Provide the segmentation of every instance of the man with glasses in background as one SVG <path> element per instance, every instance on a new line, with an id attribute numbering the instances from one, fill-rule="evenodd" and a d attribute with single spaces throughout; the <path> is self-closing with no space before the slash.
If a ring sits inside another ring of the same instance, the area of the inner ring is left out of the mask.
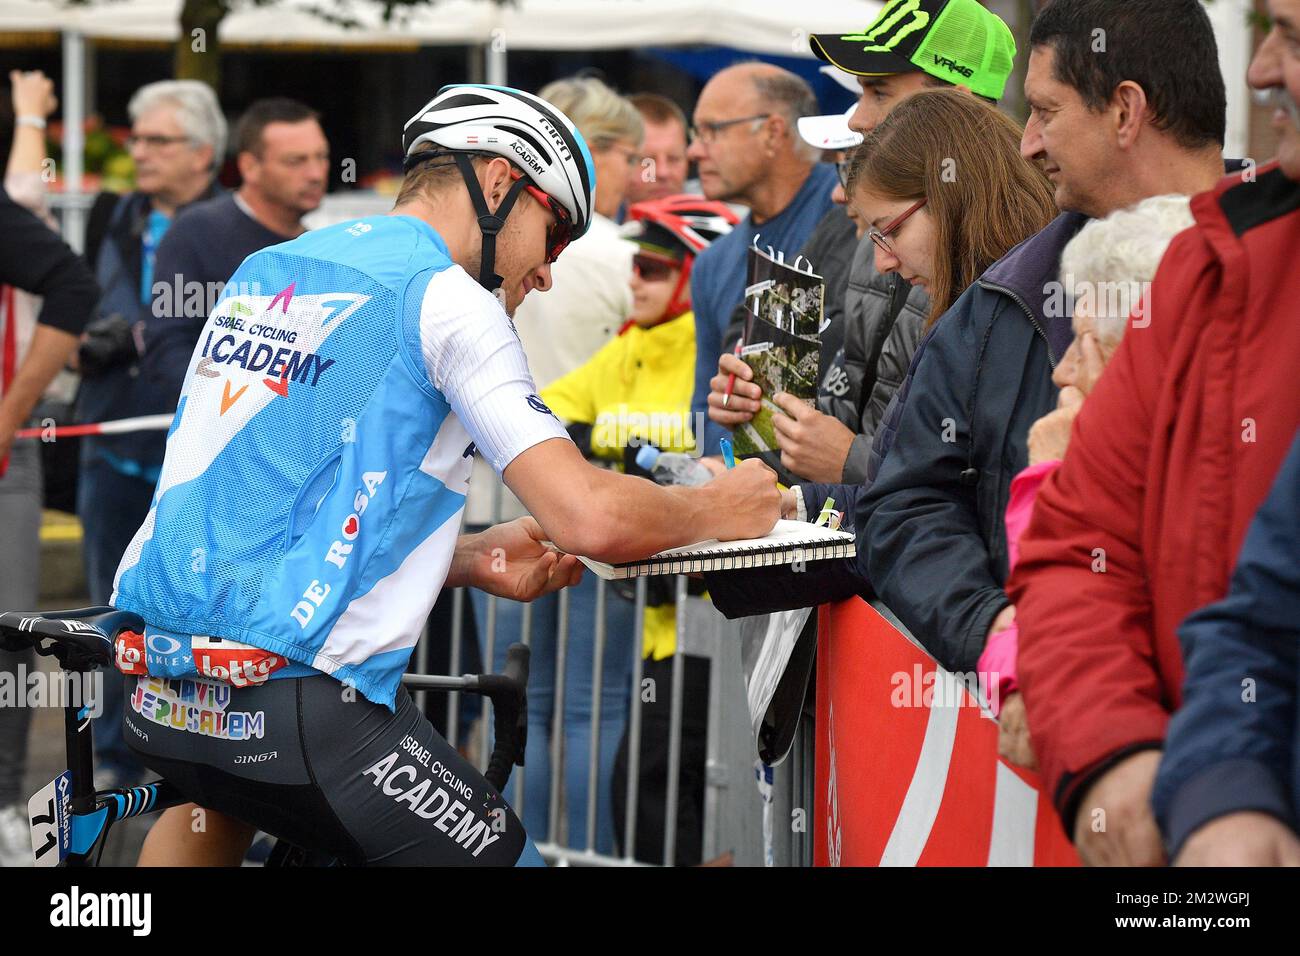
<path id="1" fill-rule="evenodd" d="M 791 417 L 778 432 L 783 465 L 792 473 L 813 482 L 857 484 L 870 480 L 878 464 L 871 449 L 893 395 L 902 383 L 921 336 L 930 301 L 923 289 L 906 285 L 893 274 L 876 272 L 872 244 L 860 235 L 842 292 L 844 327 L 842 353 L 824 356 L 817 408 L 784 398 L 782 406 Z M 844 116 L 805 117 L 800 126 L 815 144 L 847 142 L 846 133 L 869 134 L 900 103 L 924 89 L 955 87 L 997 103 L 1014 64 L 1015 46 L 1011 31 L 1001 19 L 972 0 L 888 0 L 872 24 L 845 34 L 814 34 L 808 38 L 813 53 L 827 64 L 821 72 L 858 94 L 856 106 Z M 730 373 L 746 376 L 741 363 L 722 349 L 710 401 L 709 417 L 729 429 L 749 419 L 757 403 L 741 381 L 727 406 L 721 405 Z M 823 272 L 827 279 L 827 314 L 831 317 L 835 291 L 829 286 L 835 274 L 832 268 Z M 846 203 L 842 182 L 832 194 L 836 203 Z M 958 68 L 975 50 L 981 51 L 971 66 Z M 923 15 L 924 29 L 916 28 Z"/>
<path id="2" fill-rule="evenodd" d="M 95 321 L 88 326 L 79 352 L 82 381 L 77 408 L 79 421 L 94 422 L 143 415 L 139 344 L 144 323 L 150 314 L 156 250 L 180 209 L 216 195 L 221 189 L 214 180 L 225 150 L 227 124 L 211 87 L 194 80 L 152 82 L 138 90 L 128 105 L 133 130 L 127 142 L 135 166 L 136 190 L 123 195 L 101 193 L 88 219 L 85 254 L 103 292 Z M 114 573 L 126 547 L 148 511 L 162 458 L 151 450 L 155 437 L 149 432 L 83 438 L 77 508 L 83 527 L 87 585 L 91 604 L 108 605 Z M 103 719 L 96 729 L 97 777 L 106 787 L 123 785 L 137 776 L 140 766 L 120 738 L 121 689 L 118 681 L 106 681 Z"/>
<path id="3" fill-rule="evenodd" d="M 710 199 L 734 202 L 749 208 L 749 213 L 733 231 L 714 243 L 697 258 L 690 282 L 696 318 L 697 356 L 692 412 L 703 420 L 707 414 L 710 380 L 717 370 L 723 335 L 735 306 L 743 300 L 747 250 L 757 237 L 760 248 L 783 252 L 791 261 L 829 210 L 836 176 L 831 165 L 819 162 L 820 150 L 804 141 L 797 132 L 797 119 L 818 113 L 816 97 L 804 79 L 771 64 L 745 63 L 720 71 L 705 86 L 696 105 L 688 157 L 697 164 L 702 192 Z M 717 455 L 725 428 L 706 420 L 703 452 Z"/>

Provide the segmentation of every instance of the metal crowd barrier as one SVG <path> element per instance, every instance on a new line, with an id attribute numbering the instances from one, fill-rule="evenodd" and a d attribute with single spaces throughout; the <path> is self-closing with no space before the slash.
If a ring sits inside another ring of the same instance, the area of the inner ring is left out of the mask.
<path id="1" fill-rule="evenodd" d="M 675 858 L 683 743 L 685 653 L 709 659 L 709 702 L 704 783 L 702 863 L 729 856 L 738 866 L 808 866 L 812 860 L 813 739 L 810 719 L 803 721 L 790 755 L 774 769 L 766 813 L 756 771 L 757 758 L 748 711 L 742 666 L 739 622 L 727 621 L 706 599 L 688 596 L 686 576 L 676 577 L 676 651 L 672 658 L 667 777 L 662 864 L 670 866 Z M 552 865 L 637 866 L 636 851 L 641 749 L 643 732 L 640 691 L 643 675 L 643 636 L 648 584 L 645 578 L 636 580 L 631 673 L 628 689 L 626 797 L 619 856 L 596 852 L 602 682 L 607 643 L 606 610 L 610 584 L 596 578 L 596 625 L 591 635 L 570 634 L 569 591 L 558 592 L 554 699 L 551 720 L 548 838 L 537 843 L 542 856 Z M 566 660 L 573 640 L 593 640 L 590 745 L 583 755 L 565 752 Z M 485 617 L 477 621 L 485 670 L 490 668 L 498 647 L 518 641 L 532 646 L 532 605 L 523 605 L 519 634 L 501 634 L 498 609 L 503 599 L 487 596 Z M 585 827 L 577 840 L 567 831 L 569 794 L 565 793 L 566 766 L 574 760 L 586 761 Z M 466 591 L 456 590 L 452 596 L 450 673 L 461 673 Z M 505 795 L 518 816 L 525 817 L 524 784 L 529 767 L 515 767 Z M 477 755 L 481 771 L 491 750 L 489 702 L 484 698 L 479 716 Z M 453 693 L 447 699 L 448 739 L 455 743 L 462 736 L 460 695 Z M 429 635 L 424 636 L 417 651 L 416 670 L 427 668 Z M 499 486 L 493 500 L 493 515 L 502 515 Z"/>

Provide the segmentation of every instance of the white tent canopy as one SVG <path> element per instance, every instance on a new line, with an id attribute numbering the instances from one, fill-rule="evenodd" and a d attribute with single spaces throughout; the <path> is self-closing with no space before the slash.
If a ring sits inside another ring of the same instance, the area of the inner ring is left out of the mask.
<path id="1" fill-rule="evenodd" d="M 882 7 L 880 0 L 806 0 L 796 6 L 784 0 L 750 0 L 735 6 L 731 0 L 520 0 L 505 6 L 486 0 L 444 0 L 396 13 L 391 23 L 383 23 L 380 4 L 371 0 L 279 0 L 266 6 L 240 5 L 220 22 L 219 37 L 226 44 L 307 45 L 408 48 L 425 45 L 481 45 L 487 50 L 487 82 L 505 83 L 507 55 L 510 49 L 557 50 L 607 49 L 706 44 L 727 46 L 755 53 L 809 57 L 808 33 L 858 30 L 871 22 Z M 175 42 L 179 37 L 182 0 L 105 0 L 89 5 L 70 5 L 64 0 L 4 0 L 0 7 L 0 33 L 63 33 L 66 192 L 76 197 L 81 191 L 81 118 L 84 114 L 85 50 L 87 41 Z M 74 204 L 65 209 L 64 236 L 79 249 L 83 230 L 83 210 Z M 359 24 L 348 28 L 312 13 L 313 9 L 335 11 Z"/>
<path id="2" fill-rule="evenodd" d="M 453 45 L 485 44 L 503 53 L 510 49 L 565 50 L 716 44 L 758 53 L 809 57 L 808 32 L 857 30 L 870 23 L 883 4 L 878 0 L 808 0 L 794 5 L 786 0 L 605 0 L 522 0 L 504 7 L 488 0 L 443 0 L 411 10 L 398 10 L 393 23 L 383 24 L 380 4 L 363 0 L 334 3 L 329 0 L 284 0 L 267 6 L 242 5 L 224 19 L 219 31 L 223 42 L 243 44 L 307 43 L 368 46 Z M 71 6 L 57 0 L 5 0 L 0 6 L 0 32 L 76 32 L 89 39 L 172 41 L 178 38 L 181 0 L 104 0 L 89 6 Z M 344 28 L 310 13 L 312 7 L 335 10 L 359 22 L 357 29 Z"/>

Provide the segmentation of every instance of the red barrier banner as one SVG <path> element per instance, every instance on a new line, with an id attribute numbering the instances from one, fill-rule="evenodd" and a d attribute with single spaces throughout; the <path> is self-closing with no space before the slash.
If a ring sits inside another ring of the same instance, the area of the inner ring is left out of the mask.
<path id="1" fill-rule="evenodd" d="M 856 599 L 820 608 L 817 652 L 815 866 L 1072 866 L 1080 862 L 1035 774 L 1014 766 L 997 755 L 997 726 L 957 677 L 947 672 L 865 602 Z"/>

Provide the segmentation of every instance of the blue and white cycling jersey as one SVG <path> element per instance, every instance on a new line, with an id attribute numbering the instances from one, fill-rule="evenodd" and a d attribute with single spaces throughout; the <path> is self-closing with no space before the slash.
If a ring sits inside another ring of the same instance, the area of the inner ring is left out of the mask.
<path id="1" fill-rule="evenodd" d="M 238 268 L 208 320 L 191 359 L 151 509 L 120 562 L 112 603 L 137 613 L 161 633 L 241 641 L 353 684 L 365 697 L 391 707 L 408 658 L 451 567 L 475 448 L 501 473 L 517 455 L 541 441 L 568 435 L 538 397 L 519 341 L 500 303 L 450 260 L 445 243 L 424 221 L 404 216 L 379 216 L 322 229 L 253 254 Z M 303 673 L 295 667 L 274 676 Z"/>

